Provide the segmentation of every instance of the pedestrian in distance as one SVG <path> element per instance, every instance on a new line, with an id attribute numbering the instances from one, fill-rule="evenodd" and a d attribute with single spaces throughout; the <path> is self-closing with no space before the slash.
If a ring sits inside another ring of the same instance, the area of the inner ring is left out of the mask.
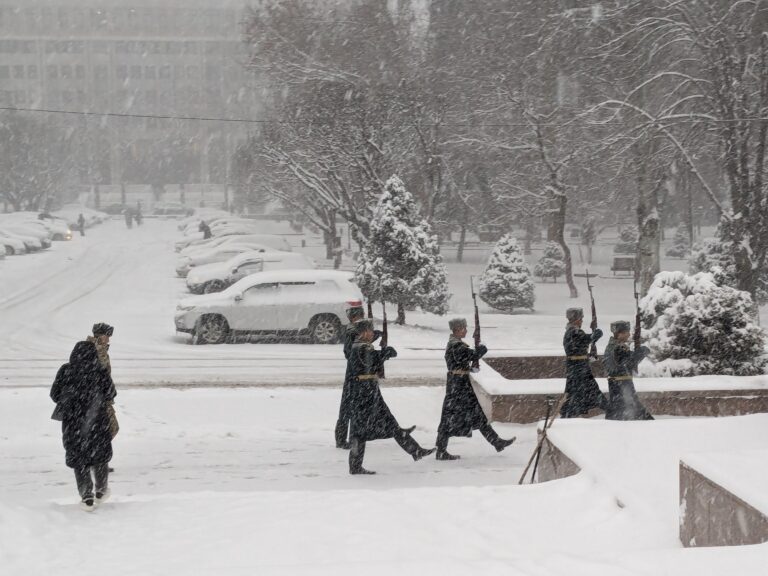
<path id="1" fill-rule="evenodd" d="M 582 308 L 569 308 L 566 312 L 567 323 L 563 343 L 566 359 L 566 384 L 565 389 L 566 399 L 560 410 L 560 416 L 564 418 L 580 417 L 595 409 L 606 410 L 608 404 L 593 375 L 589 359 L 589 347 L 601 338 L 603 333 L 598 327 L 590 335 L 581 330 L 584 314 Z"/>
<path id="2" fill-rule="evenodd" d="M 81 237 L 84 236 L 85 223 L 85 219 L 82 213 L 80 213 L 77 221 L 79 230 Z"/>
<path id="3" fill-rule="evenodd" d="M 618 321 L 611 324 L 612 335 L 606 348 L 603 361 L 608 375 L 609 395 L 609 400 L 606 412 L 606 420 L 653 420 L 654 418 L 640 401 L 634 386 L 632 372 L 636 370 L 637 366 L 649 353 L 649 349 L 644 346 L 639 346 L 633 351 L 629 350 L 630 326 L 629 321 Z"/>
<path id="4" fill-rule="evenodd" d="M 134 218 L 136 222 L 137 226 L 141 226 L 143 222 L 143 216 L 141 206 L 141 202 L 137 201 L 136 209 L 134 214 Z"/>
<path id="5" fill-rule="evenodd" d="M 203 220 L 202 219 L 199 225 L 199 231 L 203 233 L 204 239 L 208 239 L 212 237 L 212 233 L 210 228 L 208 224 Z"/>
<path id="6" fill-rule="evenodd" d="M 348 438 L 349 426 L 351 414 L 350 391 L 351 382 L 350 377 L 351 364 L 347 361 L 347 365 L 340 404 L 339 413 L 335 430 L 335 437 L 336 447 L 342 449 L 350 449 L 350 444 Z M 353 347 L 358 335 L 360 322 L 365 319 L 365 312 L 361 305 L 349 308 L 346 312 L 350 322 L 345 332 L 343 349 L 344 357 L 348 361 Z M 374 341 L 381 336 L 381 332 L 374 329 Z"/>
<path id="7" fill-rule="evenodd" d="M 58 405 L 55 412 L 62 423 L 62 437 L 66 455 L 66 465 L 73 469 L 82 507 L 85 511 L 91 511 L 109 496 L 108 478 L 109 474 L 108 464 L 112 457 L 112 449 L 108 406 L 114 399 L 115 392 L 106 369 L 101 365 L 95 343 L 82 340 L 76 344 L 70 356 L 70 360 L 59 369 L 50 393 L 51 398 Z"/>
<path id="8" fill-rule="evenodd" d="M 126 208 L 124 212 L 124 216 L 127 229 L 131 229 L 132 228 L 132 224 L 133 218 L 132 212 L 130 208 Z"/>
<path id="9" fill-rule="evenodd" d="M 375 474 L 363 467 L 366 443 L 373 440 L 394 438 L 398 445 L 416 461 L 434 452 L 434 448 L 430 449 L 423 448 L 410 436 L 415 427 L 404 429 L 400 427 L 383 398 L 378 381 L 378 373 L 386 361 L 397 356 L 396 350 L 389 346 L 381 350 L 375 349 L 372 344 L 375 334 L 372 322 L 368 320 L 358 321 L 358 336 L 349 356 L 350 372 L 350 441 L 349 468 L 350 474 Z"/>
<path id="10" fill-rule="evenodd" d="M 475 350 L 463 341 L 467 334 L 467 321 L 463 318 L 454 318 L 449 321 L 450 336 L 446 347 L 445 358 L 447 369 L 446 392 L 443 403 L 440 423 L 438 427 L 436 446 L 436 459 L 441 460 L 458 460 L 460 456 L 450 454 L 447 449 L 450 437 L 455 436 L 472 437 L 472 430 L 479 430 L 486 439 L 499 453 L 514 442 L 515 438 L 507 440 L 500 438 L 490 424 L 479 403 L 470 381 L 471 364 L 482 357 L 489 351 L 485 345 L 479 344 Z"/>

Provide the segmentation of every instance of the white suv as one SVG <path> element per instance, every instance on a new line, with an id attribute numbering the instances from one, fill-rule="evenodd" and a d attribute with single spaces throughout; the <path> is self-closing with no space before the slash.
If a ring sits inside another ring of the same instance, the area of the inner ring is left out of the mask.
<path id="1" fill-rule="evenodd" d="M 186 298 L 178 304 L 175 316 L 176 331 L 193 334 L 193 342 L 214 344 L 234 340 L 237 335 L 266 334 L 308 336 L 316 343 L 328 344 L 338 342 L 348 321 L 346 311 L 349 307 L 362 305 L 362 294 L 354 282 L 353 273 L 327 270 L 277 270 L 255 273 L 237 282 L 222 292 Z"/>

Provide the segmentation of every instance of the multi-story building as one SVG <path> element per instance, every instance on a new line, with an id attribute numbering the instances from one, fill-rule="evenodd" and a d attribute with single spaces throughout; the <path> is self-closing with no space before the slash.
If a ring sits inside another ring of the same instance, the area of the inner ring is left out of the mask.
<path id="1" fill-rule="evenodd" d="M 0 0 L 0 106 L 99 113 L 124 113 L 148 117 L 73 116 L 70 122 L 80 122 L 88 132 L 88 156 L 93 159 L 89 183 L 163 183 L 225 183 L 230 153 L 252 126 L 243 123 L 200 120 L 176 120 L 157 118 L 164 116 L 215 118 L 254 118 L 259 112 L 255 78 L 244 68 L 247 52 L 240 35 L 245 11 L 245 0 Z"/>

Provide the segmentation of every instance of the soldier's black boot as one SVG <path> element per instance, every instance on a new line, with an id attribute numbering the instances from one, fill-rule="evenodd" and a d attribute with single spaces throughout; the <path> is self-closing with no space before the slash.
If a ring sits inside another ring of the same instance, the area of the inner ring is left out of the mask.
<path id="1" fill-rule="evenodd" d="M 455 460 L 461 459 L 459 455 L 453 455 L 447 452 L 447 448 L 449 437 L 441 432 L 438 432 L 438 437 L 436 443 L 436 460 L 446 461 Z"/>
<path id="2" fill-rule="evenodd" d="M 353 438 L 350 443 L 349 464 L 349 471 L 351 475 L 370 475 L 375 474 L 375 472 L 367 470 L 362 466 L 365 452 L 365 442 L 361 441 L 356 438 Z"/>
<path id="3" fill-rule="evenodd" d="M 429 449 L 422 448 L 409 434 L 396 434 L 395 437 L 396 442 L 409 454 L 410 454 L 415 462 L 431 454 L 435 451 L 435 448 Z"/>
<path id="4" fill-rule="evenodd" d="M 495 448 L 497 452 L 501 452 L 515 441 L 517 437 L 507 440 L 505 440 L 499 437 L 497 433 L 493 430 L 489 423 L 487 423 L 480 428 L 481 433 L 491 445 Z"/>

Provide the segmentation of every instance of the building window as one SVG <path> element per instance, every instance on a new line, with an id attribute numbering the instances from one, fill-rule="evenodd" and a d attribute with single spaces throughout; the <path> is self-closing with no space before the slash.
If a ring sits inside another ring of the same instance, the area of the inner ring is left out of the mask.
<path id="1" fill-rule="evenodd" d="M 190 79 L 195 79 L 197 78 L 199 74 L 199 70 L 197 66 L 195 65 L 191 65 L 186 67 L 187 77 Z"/>
<path id="2" fill-rule="evenodd" d="M 145 101 L 146 105 L 154 108 L 156 106 L 157 102 L 157 95 L 156 91 L 152 90 L 146 92 L 145 97 Z"/>
<path id="3" fill-rule="evenodd" d="M 72 69 L 71 65 L 62 65 L 61 68 L 61 78 L 66 79 L 70 79 L 73 77 L 72 74 Z"/>
<path id="4" fill-rule="evenodd" d="M 38 75 L 37 65 L 30 65 L 28 66 L 27 67 L 27 77 L 30 79 L 37 79 Z"/>
<path id="5" fill-rule="evenodd" d="M 7 79 L 10 77 L 9 74 L 9 66 L 5 65 L 1 66 L 0 67 L 0 79 Z"/>
<path id="6" fill-rule="evenodd" d="M 125 80 L 128 76 L 128 69 L 126 65 L 118 65 L 116 68 L 116 77 L 121 80 Z"/>
<path id="7" fill-rule="evenodd" d="M 81 90 L 77 90 L 77 103 L 80 107 L 84 106 L 86 102 L 86 98 L 85 91 Z"/>
<path id="8" fill-rule="evenodd" d="M 57 66 L 53 65 L 48 65 L 46 68 L 47 74 L 47 78 L 52 79 L 56 79 L 58 76 L 58 70 Z"/>
<path id="9" fill-rule="evenodd" d="M 64 106 L 68 106 L 72 104 L 73 102 L 73 94 L 70 90 L 65 90 L 61 92 L 61 99 L 62 103 Z"/>
<path id="10" fill-rule="evenodd" d="M 13 68 L 13 77 L 16 79 L 23 79 L 24 77 L 24 66 L 22 65 L 15 65 Z"/>
<path id="11" fill-rule="evenodd" d="M 142 67 L 137 65 L 134 65 L 130 67 L 130 78 L 133 79 L 140 79 L 141 77 Z"/>
<path id="12" fill-rule="evenodd" d="M 94 78 L 98 80 L 103 80 L 107 78 L 108 74 L 106 66 L 102 65 L 96 65 L 93 70 L 94 74 Z"/>
<path id="13" fill-rule="evenodd" d="M 162 79 L 170 79 L 171 77 L 171 66 L 169 65 L 164 65 L 160 67 L 159 72 L 159 78 Z"/>
<path id="14" fill-rule="evenodd" d="M 25 105 L 27 102 L 27 96 L 26 91 L 22 90 L 17 90 L 19 91 L 15 91 L 15 96 L 14 100 L 16 105 Z"/>
<path id="15" fill-rule="evenodd" d="M 85 67 L 81 65 L 77 65 L 75 68 L 75 77 L 78 79 L 84 79 L 85 77 Z"/>
<path id="16" fill-rule="evenodd" d="M 146 66 L 144 69 L 144 77 L 147 79 L 155 79 L 156 77 L 156 70 L 155 66 Z"/>

